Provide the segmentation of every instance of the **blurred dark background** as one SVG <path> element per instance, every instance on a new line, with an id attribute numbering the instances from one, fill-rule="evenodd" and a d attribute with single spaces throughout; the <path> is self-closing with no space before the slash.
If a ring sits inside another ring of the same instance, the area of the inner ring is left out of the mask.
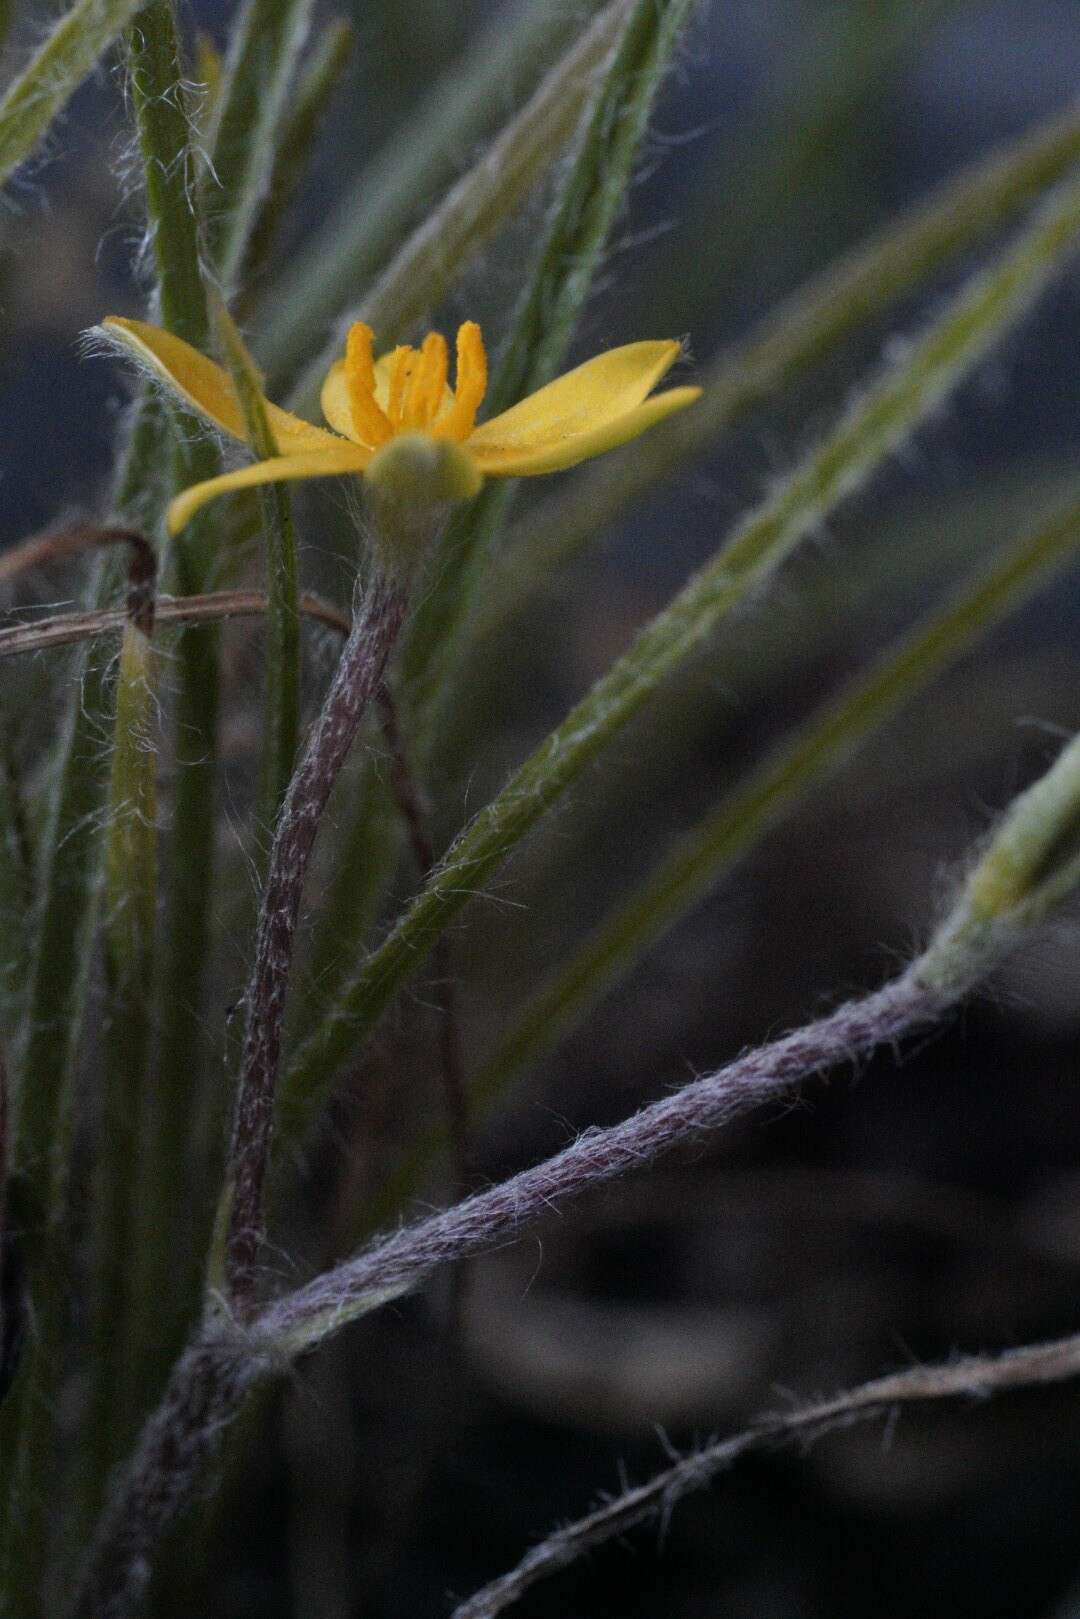
<path id="1" fill-rule="evenodd" d="M 1075 922 L 1065 918 L 944 1029 L 912 1051 L 833 1074 L 655 1174 L 569 1210 L 519 1246 L 469 1271 L 457 1330 L 445 1291 L 386 1312 L 312 1360 L 246 1432 L 224 1494 L 197 1530 L 206 1570 L 175 1606 L 224 1618 L 427 1619 L 517 1560 L 536 1536 L 666 1462 L 664 1434 L 680 1449 L 785 1403 L 919 1361 L 1075 1330 L 1080 1250 L 1079 966 Z M 707 360 L 787 292 L 948 174 L 1067 103 L 1080 79 L 1078 1 L 706 0 L 662 99 L 644 167 L 574 354 L 645 335 L 687 334 L 695 360 Z M 1077 280 L 1072 275 L 865 495 L 847 506 L 597 770 L 454 936 L 467 1049 L 478 1062 L 541 976 L 734 778 L 984 550 L 1033 518 L 1073 476 L 1080 431 Z M 949 893 L 957 858 L 1080 721 L 1076 579 L 1011 622 L 776 832 L 485 1125 L 475 1146 L 482 1177 L 502 1174 L 885 975 L 924 938 Z M 565 1618 L 904 1619 L 914 1610 L 984 1619 L 1076 1619 L 1080 1612 L 1080 1396 L 1068 1387 L 900 1417 L 826 1438 L 807 1452 L 759 1456 L 678 1509 L 662 1533 L 642 1530 L 533 1592 L 519 1612 Z M 105 360 L 79 358 L 78 332 L 109 312 L 139 312 L 138 223 L 115 73 L 82 90 L 48 157 L 19 181 L 0 218 L 0 542 L 99 500 L 126 383 Z M 437 784 L 447 836 L 850 397 L 891 340 L 917 329 L 947 282 L 872 329 L 640 508 L 537 599 L 514 632 L 486 649 L 471 678 L 477 716 L 464 769 Z M 285 247 L 294 249 L 457 59 L 483 48 L 503 9 L 492 3 L 353 3 L 354 63 Z M 434 1102 L 427 995 L 422 984 L 384 1029 L 339 1134 L 350 1156 L 341 1226 L 355 1224 L 399 1143 Z M 534 198 L 524 223 L 491 248 L 440 321 L 480 305 L 492 331 L 517 290 L 519 251 L 544 203 Z M 229 10 L 201 4 L 192 21 L 223 42 Z M 12 49 L 41 28 L 26 10 Z"/>

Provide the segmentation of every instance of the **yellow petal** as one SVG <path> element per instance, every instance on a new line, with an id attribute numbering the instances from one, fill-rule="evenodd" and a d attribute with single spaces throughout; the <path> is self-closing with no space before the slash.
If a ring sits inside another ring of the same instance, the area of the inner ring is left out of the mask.
<path id="1" fill-rule="evenodd" d="M 647 399 L 615 419 L 606 420 L 583 431 L 569 432 L 562 436 L 555 432 L 542 441 L 538 432 L 532 440 L 501 443 L 488 438 L 481 442 L 479 432 L 473 434 L 463 447 L 483 474 L 497 476 L 528 476 L 565 469 L 631 441 L 653 425 L 696 401 L 703 391 L 697 387 L 679 387 Z"/>
<path id="2" fill-rule="evenodd" d="M 148 367 L 189 405 L 230 435 L 246 443 L 243 414 L 227 372 L 186 343 L 165 330 L 140 322 L 110 316 L 102 323 L 111 336 L 119 340 L 139 362 Z M 336 437 L 264 400 L 267 417 L 277 445 L 285 453 L 336 447 L 341 443 Z"/>
<path id="3" fill-rule="evenodd" d="M 168 508 L 168 527 L 171 534 L 176 535 L 204 505 L 224 493 L 269 483 L 364 472 L 372 454 L 364 447 L 345 443 L 335 439 L 329 447 L 256 462 L 237 470 L 194 485 L 175 498 Z"/>
<path id="4" fill-rule="evenodd" d="M 665 340 L 634 343 L 602 353 L 560 377 L 496 417 L 477 426 L 467 441 L 471 448 L 510 447 L 528 449 L 592 430 L 623 416 L 642 402 L 679 357 L 681 350 L 678 342 Z"/>
<path id="5" fill-rule="evenodd" d="M 353 425 L 351 405 L 343 360 L 338 360 L 331 366 L 322 385 L 320 400 L 324 417 L 335 432 L 355 442 L 359 442 Z"/>

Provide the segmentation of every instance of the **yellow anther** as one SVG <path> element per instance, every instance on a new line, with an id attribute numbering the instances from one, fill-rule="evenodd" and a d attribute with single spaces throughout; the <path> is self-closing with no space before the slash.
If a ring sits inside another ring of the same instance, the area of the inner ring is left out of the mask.
<path id="1" fill-rule="evenodd" d="M 431 424 L 442 400 L 448 368 L 448 354 L 445 340 L 438 332 L 432 332 L 425 338 L 417 360 L 412 370 L 402 410 L 402 426 L 413 429 L 425 429 Z"/>
<path id="2" fill-rule="evenodd" d="M 372 345 L 373 341 L 373 330 L 363 322 L 356 322 L 350 327 L 347 338 L 345 361 L 345 377 L 354 430 L 361 441 L 374 449 L 388 441 L 392 434 L 391 423 L 375 399 L 375 376 Z"/>
<path id="3" fill-rule="evenodd" d="M 477 412 L 487 388 L 487 359 L 479 324 L 473 321 L 462 323 L 457 334 L 454 403 L 435 428 L 436 436 L 461 441 L 465 440 L 473 429 Z"/>
<path id="4" fill-rule="evenodd" d="M 416 356 L 413 347 L 406 345 L 400 345 L 392 351 L 389 363 L 389 386 L 386 413 L 392 428 L 396 432 L 400 429 L 402 422 L 402 412 L 406 390 Z"/>

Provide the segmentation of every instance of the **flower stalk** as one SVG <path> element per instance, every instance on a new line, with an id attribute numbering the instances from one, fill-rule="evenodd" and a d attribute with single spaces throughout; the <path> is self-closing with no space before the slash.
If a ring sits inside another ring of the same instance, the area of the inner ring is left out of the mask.
<path id="1" fill-rule="evenodd" d="M 275 831 L 257 925 L 253 969 L 246 996 L 246 1024 L 232 1137 L 218 1227 L 225 1235 L 224 1268 L 227 1294 L 242 1314 L 249 1314 L 253 1304 L 257 1263 L 264 1234 L 264 1187 L 271 1148 L 287 989 L 305 880 L 322 813 L 372 700 L 380 690 L 406 614 L 410 579 L 441 518 L 442 505 L 455 488 L 454 445 L 434 456 L 428 444 L 403 437 L 384 450 L 385 480 L 374 470 L 368 481 L 374 555 L 369 577 L 358 597 L 352 624 L 321 711 L 288 788 Z"/>

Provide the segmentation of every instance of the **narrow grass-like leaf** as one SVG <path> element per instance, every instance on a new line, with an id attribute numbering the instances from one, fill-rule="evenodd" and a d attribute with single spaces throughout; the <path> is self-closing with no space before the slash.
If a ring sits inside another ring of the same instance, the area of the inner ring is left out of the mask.
<path id="1" fill-rule="evenodd" d="M 839 501 L 865 481 L 890 452 L 929 416 L 966 373 L 1029 308 L 1056 266 L 1073 250 L 1080 221 L 1080 187 L 1072 185 L 1051 196 L 1024 234 L 986 270 L 972 277 L 901 362 L 890 367 L 824 440 L 649 625 L 458 839 L 382 945 L 347 986 L 327 1017 L 295 1056 L 283 1093 L 282 1141 L 299 1137 L 324 1098 L 341 1061 L 373 1024 L 395 991 L 419 966 L 437 936 L 471 895 L 481 891 L 512 849 L 733 607 L 747 598 Z"/>
<path id="2" fill-rule="evenodd" d="M 227 294 L 233 287 L 246 254 L 252 228 L 269 191 L 279 130 L 289 88 L 309 27 L 313 0 L 248 0 L 233 31 L 216 105 L 209 168 L 203 191 L 209 257 Z"/>
<path id="3" fill-rule="evenodd" d="M 159 1140 L 174 1142 L 170 1163 L 160 1168 L 166 1178 L 179 1175 L 185 1184 L 175 1190 L 172 1206 L 177 1217 L 185 1205 L 191 1168 L 181 1151 L 186 1131 L 199 1104 L 192 1086 L 201 1027 L 201 1002 L 206 973 L 216 834 L 216 769 L 218 709 L 218 631 L 212 626 L 186 628 L 177 646 L 175 667 L 177 756 L 161 982 L 162 1004 L 158 1105 L 164 1116 Z M 184 74 L 169 0 L 154 0 L 140 16 L 131 36 L 131 85 L 146 182 L 146 195 L 163 325 L 204 352 L 209 347 L 210 325 L 200 266 L 200 226 Z M 172 444 L 172 489 L 214 476 L 221 466 L 217 450 L 194 419 L 157 404 Z M 211 519 L 201 513 L 171 550 L 172 587 L 181 595 L 204 592 L 217 567 L 217 531 Z M 153 459 L 153 424 L 137 460 L 130 463 L 127 483 L 134 488 L 140 471 Z"/>
<path id="4" fill-rule="evenodd" d="M 479 638 L 507 623 L 541 583 L 622 512 L 647 495 L 684 462 L 707 447 L 746 412 L 835 350 L 847 335 L 932 279 L 957 255 L 972 248 L 1039 197 L 1080 157 L 1080 115 L 1073 109 L 947 183 L 896 224 L 815 279 L 765 319 L 751 336 L 717 359 L 703 378 L 705 396 L 694 410 L 668 419 L 634 447 L 586 470 L 515 526 L 502 553 L 506 559 L 479 606 L 473 632 Z"/>
<path id="5" fill-rule="evenodd" d="M 265 195 L 252 223 L 238 279 L 239 289 L 234 304 L 238 319 L 246 320 L 257 299 L 256 286 L 267 264 L 283 216 L 299 188 L 313 152 L 324 115 L 345 70 L 354 39 L 353 27 L 347 21 L 339 20 L 325 27 L 315 44 L 291 100 L 276 149 Z"/>
<path id="6" fill-rule="evenodd" d="M 906 636 L 766 759 L 750 778 L 676 845 L 627 901 L 618 906 L 525 1009 L 475 1081 L 478 1100 L 498 1094 L 521 1068 L 552 1047 L 687 911 L 700 902 L 763 835 L 845 762 L 854 750 L 1007 613 L 1015 610 L 1058 569 L 1072 558 L 1080 541 L 1080 503 L 1075 501 L 1009 547 L 946 605 Z"/>
<path id="7" fill-rule="evenodd" d="M 695 0 L 638 0 L 626 15 L 613 58 L 593 101 L 575 160 L 569 170 L 524 296 L 511 324 L 509 339 L 485 404 L 493 416 L 552 379 L 560 367 L 627 190 L 658 89 Z M 446 705 L 460 637 L 497 531 L 514 496 L 511 483 L 493 480 L 450 526 L 431 584 L 416 612 L 401 665 L 414 734 L 421 756 L 436 704 Z"/>
<path id="8" fill-rule="evenodd" d="M 266 644 L 265 716 L 262 743 L 261 821 L 267 829 L 273 826 L 291 776 L 296 756 L 300 711 L 300 654 L 297 546 L 288 491 L 278 483 L 259 488 L 259 503 L 266 546 L 266 569 L 270 606 Z M 256 367 L 236 326 L 222 301 L 215 304 L 216 323 L 243 414 L 249 440 L 259 460 L 271 459 L 279 453 L 268 420 Z"/>
<path id="9" fill-rule="evenodd" d="M 439 196 L 463 156 L 493 122 L 492 110 L 505 104 L 507 86 L 535 76 L 536 66 L 574 32 L 576 17 L 561 8 L 522 4 L 507 30 L 494 32 L 467 68 L 439 84 L 407 137 L 401 137 L 358 181 L 335 217 L 298 259 L 265 307 L 268 337 L 261 353 L 273 395 L 287 388 L 342 312 L 354 307 L 375 328 L 381 345 L 391 344 L 408 323 L 434 304 L 532 185 L 558 157 L 587 100 L 595 70 L 609 50 L 633 0 L 613 0 L 542 81 L 528 102 L 426 220 L 412 230 L 420 201 Z M 341 346 L 337 334 L 293 388 L 290 404 L 302 414 L 317 405 L 319 385 Z M 376 275 L 380 281 L 365 298 L 357 297 Z M 596 7 L 591 0 L 577 11 L 577 19 Z"/>
<path id="10" fill-rule="evenodd" d="M 79 0 L 60 20 L 0 101 L 0 185 L 5 184 L 15 168 L 31 154 L 51 123 L 135 13 L 142 0 Z"/>

